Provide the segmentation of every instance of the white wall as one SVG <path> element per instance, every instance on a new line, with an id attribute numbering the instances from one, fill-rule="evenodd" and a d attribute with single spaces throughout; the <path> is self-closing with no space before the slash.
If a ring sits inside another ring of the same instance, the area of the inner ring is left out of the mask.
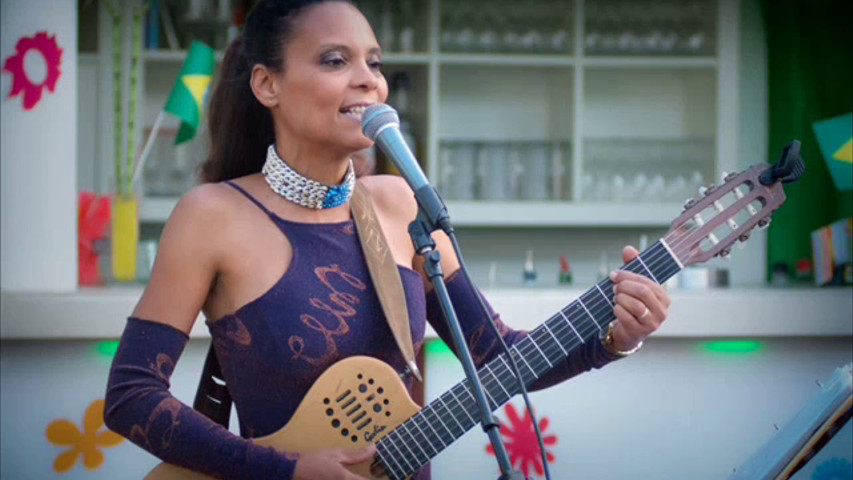
<path id="1" fill-rule="evenodd" d="M 21 37 L 31 37 L 44 30 L 51 36 L 55 35 L 59 47 L 63 50 L 60 67 L 61 73 L 53 93 L 45 89 L 40 103 L 28 112 L 23 109 L 22 95 L 8 98 L 12 83 L 11 75 L 3 72 L 0 105 L 0 147 L 2 187 L 0 191 L 0 254 L 2 261 L 0 282 L 4 291 L 74 291 L 77 284 L 76 220 L 77 82 L 77 2 L 73 0 L 4 0 L 0 5 L 0 58 L 4 61 L 15 53 L 16 44 Z M 29 53 L 25 62 L 30 75 L 44 77 L 46 69 L 40 55 Z"/>
<path id="2" fill-rule="evenodd" d="M 849 338 L 762 339 L 763 349 L 751 356 L 718 356 L 700 350 L 701 339 L 652 339 L 633 357 L 531 396 L 539 416 L 550 420 L 546 433 L 558 436 L 552 473 L 554 480 L 577 479 L 614 480 L 643 479 L 666 480 L 715 480 L 726 477 L 775 433 L 774 423 L 782 426 L 819 390 L 815 381 L 829 379 L 835 368 L 852 361 Z M 44 432 L 50 422 L 64 417 L 81 428 L 84 409 L 93 401 L 104 397 L 110 358 L 97 353 L 97 341 L 30 342 L 26 341 L 4 341 L 0 350 L 0 425 L 0 442 L 3 446 L 0 479 L 12 480 L 140 478 L 159 461 L 130 442 L 102 450 L 106 460 L 100 468 L 88 471 L 80 462 L 68 473 L 60 475 L 52 471 L 53 460 L 66 448 L 49 444 Z M 494 480 L 497 476 L 494 459 L 484 453 L 489 439 L 476 427 L 438 456 L 433 463 L 433 480 Z M 187 404 L 192 403 L 208 344 L 207 340 L 191 340 L 172 377 L 172 393 Z M 427 355 L 426 398 L 433 399 L 464 377 L 456 358 L 449 354 Z M 512 402 L 520 410 L 524 403 L 517 397 Z M 501 410 L 497 416 L 505 422 L 506 414 Z M 232 417 L 232 431 L 236 429 L 236 417 Z"/>
<path id="3" fill-rule="evenodd" d="M 776 432 L 774 425 L 783 426 L 819 391 L 815 381 L 829 379 L 836 368 L 853 361 L 849 339 L 760 339 L 764 348 L 755 354 L 737 356 L 712 354 L 701 349 L 702 339 L 651 339 L 636 355 L 547 390 L 530 394 L 540 420 L 547 417 L 550 423 L 545 434 L 557 435 L 557 444 L 549 449 L 557 458 L 550 471 L 553 479 L 600 480 L 646 479 L 663 480 L 716 480 L 725 478 Z M 494 458 L 484 453 L 489 440 L 480 428 L 475 428 L 438 456 L 433 463 L 433 479 L 493 480 L 499 476 Z M 427 357 L 427 399 L 434 399 L 461 380 L 464 375 L 454 356 L 446 355 Z M 518 396 L 512 402 L 520 413 L 523 408 L 523 401 Z M 507 415 L 500 409 L 498 416 L 501 421 L 507 422 Z"/>

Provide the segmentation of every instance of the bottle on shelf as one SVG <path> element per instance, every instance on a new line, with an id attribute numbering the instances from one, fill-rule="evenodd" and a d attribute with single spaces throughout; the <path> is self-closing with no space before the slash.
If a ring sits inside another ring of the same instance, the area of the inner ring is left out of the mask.
<path id="1" fill-rule="evenodd" d="M 537 274 L 534 263 L 533 258 L 533 250 L 527 250 L 524 264 L 523 277 L 524 284 L 527 286 L 531 286 L 535 284 L 537 279 Z"/>
<path id="2" fill-rule="evenodd" d="M 572 274 L 570 265 L 564 255 L 560 255 L 560 269 L 558 279 L 558 283 L 562 285 L 568 285 L 572 284 Z"/>

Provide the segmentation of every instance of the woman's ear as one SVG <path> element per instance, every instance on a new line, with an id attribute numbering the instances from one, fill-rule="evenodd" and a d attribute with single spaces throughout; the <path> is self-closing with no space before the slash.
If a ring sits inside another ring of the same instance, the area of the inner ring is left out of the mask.
<path id="1" fill-rule="evenodd" d="M 276 80 L 275 74 L 262 65 L 258 64 L 253 67 L 251 75 L 250 84 L 253 93 L 261 104 L 268 108 L 275 107 L 278 103 L 278 86 Z"/>

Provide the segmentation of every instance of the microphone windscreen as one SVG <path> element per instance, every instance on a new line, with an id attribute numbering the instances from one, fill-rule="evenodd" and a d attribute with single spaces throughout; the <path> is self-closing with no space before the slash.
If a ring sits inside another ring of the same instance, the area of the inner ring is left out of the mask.
<path id="1" fill-rule="evenodd" d="M 378 134 L 386 125 L 393 124 L 399 126 L 399 117 L 396 111 L 391 107 L 386 104 L 376 104 L 367 108 L 362 115 L 362 127 L 364 135 L 371 140 L 375 141 Z"/>

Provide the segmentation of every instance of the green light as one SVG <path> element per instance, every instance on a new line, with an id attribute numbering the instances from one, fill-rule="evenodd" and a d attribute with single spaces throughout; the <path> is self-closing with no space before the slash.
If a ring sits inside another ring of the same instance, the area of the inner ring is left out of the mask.
<path id="1" fill-rule="evenodd" d="M 118 349 L 119 341 L 115 340 L 116 341 L 102 341 L 97 343 L 96 348 L 96 352 L 100 355 L 111 358 L 114 357 Z"/>
<path id="2" fill-rule="evenodd" d="M 426 354 L 433 356 L 450 355 L 452 356 L 453 354 L 452 350 L 440 339 L 434 339 L 426 341 L 425 350 Z"/>
<path id="3" fill-rule="evenodd" d="M 728 355 L 744 355 L 758 353 L 763 347 L 762 343 L 756 340 L 717 340 L 715 341 L 708 341 L 700 344 L 702 349 L 710 353 Z"/>

